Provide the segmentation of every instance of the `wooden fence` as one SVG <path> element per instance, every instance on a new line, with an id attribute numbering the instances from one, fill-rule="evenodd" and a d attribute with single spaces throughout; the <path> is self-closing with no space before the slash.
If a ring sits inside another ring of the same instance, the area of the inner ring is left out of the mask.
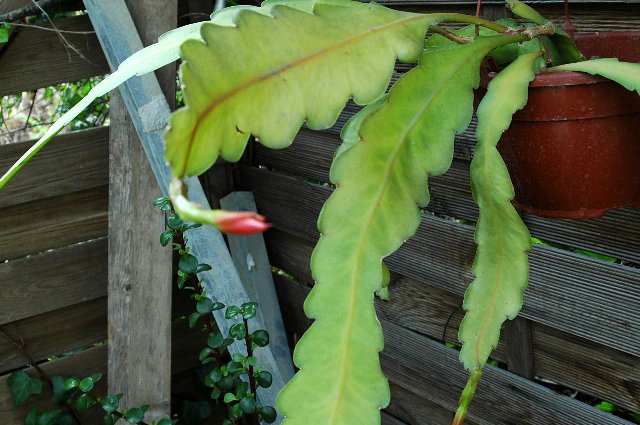
<path id="1" fill-rule="evenodd" d="M 544 240 L 596 252 L 626 260 L 621 266 L 569 251 L 537 244 L 531 256 L 532 273 L 521 318 L 509 323 L 494 357 L 505 368 L 488 366 L 469 416 L 469 424 L 627 424 L 632 422 L 601 412 L 582 400 L 605 400 L 631 412 L 640 412 L 640 314 L 638 310 L 640 271 L 633 264 L 640 264 L 640 210 L 626 209 L 607 214 L 603 219 L 585 221 L 544 219 L 525 214 L 524 218 L 533 235 Z M 108 127 L 63 135 L 44 150 L 0 195 L 0 416 L 0 424 L 21 424 L 25 409 L 13 410 L 6 382 L 8 373 L 29 363 L 26 353 L 50 374 L 81 375 L 107 370 L 107 269 Z M 417 235 L 386 261 L 393 273 L 390 302 L 377 304 L 387 341 L 381 358 L 392 388 L 392 403 L 383 415 L 385 425 L 448 425 L 467 375 L 457 360 L 457 351 L 441 342 L 455 343 L 462 312 L 460 308 L 464 288 L 471 280 L 470 267 L 474 256 L 473 227 L 439 217 L 446 216 L 472 221 L 478 216 L 470 195 L 468 169 L 474 141 L 470 132 L 458 138 L 453 168 L 444 176 L 431 180 L 432 202 Z M 273 152 L 255 144 L 247 161 L 237 166 L 218 165 L 208 174 L 214 199 L 233 189 L 254 190 L 259 209 L 276 227 L 267 234 L 271 264 L 298 278 L 297 282 L 275 273 L 285 322 L 294 342 L 309 325 L 301 305 L 313 282 L 309 269 L 310 253 L 317 238 L 316 219 L 322 204 L 329 195 L 328 172 L 333 153 L 339 143 L 338 126 L 324 132 L 302 131 L 291 149 Z M 105 73 L 109 71 L 94 35 L 67 35 L 90 63 L 67 51 L 54 33 L 24 28 L 0 58 L 0 96 Z M 574 5 L 575 24 L 580 30 L 640 28 L 640 5 L 636 3 L 587 3 Z M 200 334 L 185 331 L 184 322 L 175 321 L 173 336 L 174 389 L 182 392 L 197 361 Z M 453 10 L 472 13 L 472 4 L 428 1 L 382 2 L 408 9 L 423 11 Z M 28 143 L 0 146 L 0 172 L 6 169 L 27 147 Z M 88 18 L 80 16 L 56 22 L 61 29 L 86 31 L 91 28 Z M 560 18 L 561 5 L 543 1 L 539 11 L 551 17 Z M 172 315 L 179 318 L 190 305 L 182 300 L 174 304 Z M 351 104 L 338 122 L 342 123 L 358 109 Z M 502 7 L 489 4 L 486 14 L 498 14 Z M 47 393 L 38 398 L 40 406 L 47 404 Z"/>
<path id="2" fill-rule="evenodd" d="M 104 377 L 98 390 L 106 394 L 108 332 L 107 315 L 107 261 L 109 154 L 109 127 L 103 127 L 60 135 L 29 163 L 2 192 L 0 199 L 0 349 L 0 425 L 20 425 L 30 407 L 49 408 L 51 394 L 47 387 L 36 403 L 14 411 L 7 381 L 10 372 L 35 361 L 48 375 L 82 376 L 101 371 Z M 31 28 L 20 28 L 14 39 L 2 52 L 0 58 L 0 96 L 83 79 L 108 73 L 109 69 L 95 34 L 82 35 L 65 34 L 66 39 L 77 48 L 84 58 L 65 47 L 55 33 Z M 173 307 L 172 370 L 174 392 L 192 395 L 191 370 L 198 365 L 198 351 L 205 343 L 206 335 L 188 329 L 185 320 L 176 320 L 193 308 L 191 299 L 175 298 Z M 31 141 L 0 146 L 0 172 L 4 172 L 30 146 Z M 87 15 L 55 20 L 56 27 L 68 31 L 92 31 L 92 26 Z M 103 420 L 95 414 L 82 423 L 101 424 Z M 32 368 L 27 371 L 33 376 L 38 375 Z"/>

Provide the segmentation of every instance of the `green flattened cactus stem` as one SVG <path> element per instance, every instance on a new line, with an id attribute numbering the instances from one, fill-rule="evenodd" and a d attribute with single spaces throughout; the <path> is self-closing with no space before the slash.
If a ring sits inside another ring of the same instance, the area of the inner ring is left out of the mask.
<path id="1" fill-rule="evenodd" d="M 476 391 L 476 389 L 483 372 L 481 368 L 479 368 L 472 371 L 470 375 L 469 379 L 462 393 L 459 401 L 459 405 L 454 418 L 452 425 L 462 425 L 466 417 L 468 409 L 472 401 Z"/>
<path id="2" fill-rule="evenodd" d="M 263 232 L 269 228 L 270 224 L 266 222 L 265 217 L 254 212 L 239 212 L 220 210 L 212 210 L 206 209 L 197 204 L 190 201 L 186 198 L 187 193 L 187 189 L 182 180 L 174 178 L 171 183 L 169 189 L 171 201 L 178 215 L 184 220 L 193 221 L 214 226 L 224 233 L 245 235 L 259 233 Z"/>

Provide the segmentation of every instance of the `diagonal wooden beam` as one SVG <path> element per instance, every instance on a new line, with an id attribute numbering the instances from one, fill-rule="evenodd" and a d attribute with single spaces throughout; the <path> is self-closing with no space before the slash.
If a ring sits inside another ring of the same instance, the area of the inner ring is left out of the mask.
<path id="1" fill-rule="evenodd" d="M 164 158 L 163 134 L 170 111 L 154 73 L 139 77 L 133 78 L 120 87 L 120 91 L 156 178 L 163 193 L 167 194 L 171 175 Z M 220 231 L 208 226 L 189 230 L 186 236 L 192 253 L 202 262 L 212 265 L 213 270 L 199 274 L 207 293 L 210 297 L 227 305 L 238 305 L 250 300 L 239 277 Z M 111 68 L 114 69 L 129 56 L 143 47 L 128 10 L 123 0 L 83 0 Z M 270 348 L 266 347 L 255 351 L 260 364 L 273 375 L 273 385 L 268 389 L 261 389 L 258 397 L 262 405 L 275 406 L 275 397 L 285 383 Z M 204 206 L 209 206 L 204 191 L 197 178 L 190 178 L 187 182 L 190 199 Z M 223 311 L 216 311 L 214 316 L 221 331 L 226 334 L 233 323 L 225 319 Z M 230 347 L 231 351 L 246 354 L 244 345 L 237 342 Z M 258 321 L 254 324 L 263 328 L 263 324 Z"/>

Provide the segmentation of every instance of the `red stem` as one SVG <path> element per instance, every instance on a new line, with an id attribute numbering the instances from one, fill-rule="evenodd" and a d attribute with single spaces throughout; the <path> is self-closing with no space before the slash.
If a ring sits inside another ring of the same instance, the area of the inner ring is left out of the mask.
<path id="1" fill-rule="evenodd" d="M 243 322 L 245 326 L 245 342 L 247 350 L 247 356 L 248 358 L 253 356 L 252 342 L 249 333 L 248 323 L 247 319 L 243 318 Z M 250 388 L 250 390 L 254 397 L 254 400 L 257 400 L 257 389 L 255 379 L 253 375 L 254 370 L 252 365 L 249 365 L 248 369 L 248 373 Z M 259 425 L 258 417 L 257 413 L 253 413 L 252 418 L 254 425 Z"/>
<path id="2" fill-rule="evenodd" d="M 477 0 L 476 11 L 476 15 L 475 15 L 478 19 L 480 16 L 481 8 L 482 4 L 482 0 Z M 479 36 L 479 25 L 476 24 L 475 27 L 475 35 L 478 36 Z"/>

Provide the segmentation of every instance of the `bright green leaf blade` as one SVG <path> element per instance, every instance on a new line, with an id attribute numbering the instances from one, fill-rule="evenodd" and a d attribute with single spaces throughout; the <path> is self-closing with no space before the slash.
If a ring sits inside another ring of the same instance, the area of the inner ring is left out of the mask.
<path id="1" fill-rule="evenodd" d="M 519 58 L 494 78 L 477 110 L 478 122 L 476 133 L 478 140 L 471 166 L 471 180 L 473 196 L 479 207 L 480 212 L 476 230 L 477 251 L 473 269 L 476 278 L 466 291 L 463 306 L 467 312 L 460 326 L 459 339 L 463 344 L 460 354 L 461 361 L 469 371 L 481 368 L 498 342 L 501 325 L 508 318 L 514 318 L 522 306 L 522 293 L 528 281 L 528 264 L 527 253 L 531 247 L 531 236 L 510 201 L 515 193 L 506 167 L 496 147 L 500 137 L 510 124 L 514 113 L 525 105 L 528 97 L 528 86 L 543 63 L 539 53 L 530 53 Z"/>
<path id="2" fill-rule="evenodd" d="M 184 87 L 186 107 L 174 113 L 170 119 L 170 129 L 166 136 L 166 157 L 175 176 L 180 178 L 202 173 L 212 165 L 220 153 L 226 160 L 235 161 L 239 159 L 251 133 L 267 146 L 278 149 L 288 146 L 305 120 L 310 128 L 319 129 L 332 126 L 349 98 L 360 104 L 368 104 L 379 98 L 387 88 L 396 59 L 406 62 L 416 60 L 422 51 L 425 31 L 428 26 L 446 19 L 465 18 L 460 15 L 421 15 L 391 10 L 379 5 L 345 1 L 338 4 L 316 3 L 313 14 L 277 4 L 270 9 L 271 17 L 241 9 L 236 16 L 236 28 L 222 28 L 210 23 L 202 27 L 203 42 L 190 40 L 184 43 L 180 52 L 184 61 L 181 70 Z"/>
<path id="3" fill-rule="evenodd" d="M 382 259 L 394 251 L 415 232 L 420 222 L 420 206 L 428 203 L 427 176 L 445 172 L 452 162 L 454 134 L 466 128 L 472 116 L 473 88 L 478 86 L 480 61 L 488 52 L 500 45 L 521 40 L 521 36 L 482 37 L 471 44 L 425 52 L 418 67 L 404 75 L 392 89 L 386 102 L 364 119 L 359 132 L 361 140 L 336 158 L 331 173 L 337 188 L 323 208 L 317 225 L 322 235 L 312 257 L 312 270 L 316 284 L 305 303 L 305 313 L 315 321 L 296 347 L 293 359 L 301 370 L 281 392 L 277 400 L 279 412 L 286 416 L 284 425 L 380 425 L 380 409 L 389 402 L 389 388 L 380 366 L 378 353 L 383 348 L 382 331 L 373 306 L 373 294 L 381 289 L 383 281 Z"/>
<path id="4" fill-rule="evenodd" d="M 616 82 L 629 90 L 636 91 L 640 94 L 640 64 L 635 63 L 621 62 L 615 58 L 606 58 L 602 59 L 594 59 L 581 62 L 562 65 L 549 69 L 549 71 L 574 71 L 583 72 L 595 75 L 599 75 Z"/>
<path id="5" fill-rule="evenodd" d="M 44 135 L 0 178 L 0 190 L 4 187 L 12 177 L 58 133 L 92 103 L 96 99 L 116 88 L 130 78 L 148 73 L 179 59 L 179 48 L 183 41 L 189 39 L 199 39 L 202 22 L 185 26 L 169 32 L 160 37 L 158 42 L 137 52 L 121 63 L 118 69 L 99 83 L 79 102 L 54 123 Z"/>

